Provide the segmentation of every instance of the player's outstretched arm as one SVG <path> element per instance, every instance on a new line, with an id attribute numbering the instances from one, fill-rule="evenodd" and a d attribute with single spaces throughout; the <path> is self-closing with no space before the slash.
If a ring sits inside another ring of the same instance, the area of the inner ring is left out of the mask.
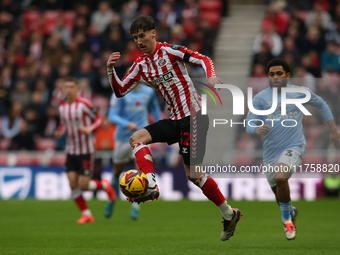
<path id="1" fill-rule="evenodd" d="M 115 71 L 114 66 L 117 62 L 118 60 L 121 56 L 119 52 L 113 52 L 110 56 L 107 62 L 107 73 L 108 77 L 111 87 L 115 93 L 116 97 L 118 98 L 122 97 L 132 90 L 135 87 L 139 84 L 140 80 L 139 65 L 135 62 L 133 65 L 130 69 L 127 75 L 121 80 L 118 77 Z"/>

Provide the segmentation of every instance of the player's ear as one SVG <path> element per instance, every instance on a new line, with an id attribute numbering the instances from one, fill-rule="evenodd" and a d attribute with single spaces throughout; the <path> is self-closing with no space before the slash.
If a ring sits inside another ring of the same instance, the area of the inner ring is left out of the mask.
<path id="1" fill-rule="evenodd" d="M 156 30 L 154 29 L 152 30 L 151 31 L 152 37 L 156 37 Z"/>
<path id="2" fill-rule="evenodd" d="M 290 72 L 287 73 L 287 78 L 290 78 L 291 76 Z"/>

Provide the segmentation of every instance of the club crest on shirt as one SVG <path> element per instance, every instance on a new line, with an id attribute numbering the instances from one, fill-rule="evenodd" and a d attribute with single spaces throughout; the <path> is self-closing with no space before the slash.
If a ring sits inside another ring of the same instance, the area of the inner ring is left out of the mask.
<path id="1" fill-rule="evenodd" d="M 166 66 L 166 60 L 162 58 L 160 58 L 158 62 L 158 66 L 163 67 L 165 64 Z"/>

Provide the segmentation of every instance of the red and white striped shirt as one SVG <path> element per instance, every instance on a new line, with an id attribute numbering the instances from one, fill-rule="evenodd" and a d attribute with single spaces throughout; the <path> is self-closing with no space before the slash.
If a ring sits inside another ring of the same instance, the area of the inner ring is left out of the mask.
<path id="1" fill-rule="evenodd" d="M 93 142 L 92 135 L 87 135 L 81 132 L 79 128 L 84 127 L 89 127 L 92 131 L 101 125 L 103 121 L 100 115 L 94 110 L 92 102 L 82 97 L 77 96 L 76 100 L 69 104 L 66 100 L 59 105 L 60 121 L 61 119 L 58 129 L 61 133 L 67 133 L 67 137 L 66 152 L 72 155 L 78 155 L 89 154 L 94 153 L 94 147 Z"/>
<path id="2" fill-rule="evenodd" d="M 177 45 L 171 45 L 167 43 L 163 43 L 157 42 L 156 48 L 154 52 L 151 56 L 144 54 L 137 58 L 126 76 L 120 81 L 114 69 L 115 68 L 107 68 L 110 83 L 117 97 L 121 97 L 125 95 L 141 82 L 155 89 L 163 98 L 169 107 L 170 117 L 173 120 L 178 120 L 188 116 L 194 116 L 201 108 L 201 99 L 196 90 L 189 76 L 184 62 L 188 62 L 202 67 L 205 71 L 208 78 L 212 77 L 216 77 L 215 69 L 212 60 L 208 57 L 197 52 L 193 52 L 186 47 Z"/>

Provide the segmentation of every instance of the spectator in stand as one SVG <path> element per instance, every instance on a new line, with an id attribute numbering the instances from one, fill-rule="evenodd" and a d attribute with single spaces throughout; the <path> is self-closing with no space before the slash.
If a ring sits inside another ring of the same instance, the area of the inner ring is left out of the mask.
<path id="1" fill-rule="evenodd" d="M 56 80 L 55 83 L 53 93 L 52 91 L 51 103 L 53 106 L 57 106 L 65 99 L 65 95 L 63 91 L 63 80 L 60 78 Z"/>
<path id="2" fill-rule="evenodd" d="M 253 89 L 253 95 L 257 94 L 260 91 L 267 87 L 268 81 L 268 77 L 265 70 L 265 66 L 263 64 L 259 63 L 258 63 L 254 66 L 252 74 L 249 80 L 248 79 L 247 87 L 252 87 Z"/>
<path id="3" fill-rule="evenodd" d="M 317 56 L 317 55 L 314 50 L 314 52 L 311 52 L 302 56 L 301 61 L 301 65 L 303 65 L 307 70 L 309 72 L 315 77 L 317 78 L 321 77 L 321 73 L 319 63 Z"/>
<path id="4" fill-rule="evenodd" d="M 286 2 L 284 1 L 273 1 L 270 5 L 266 14 L 263 20 L 263 22 L 270 22 L 274 24 L 276 28 L 276 32 L 282 37 L 285 33 L 287 29 L 289 19 L 289 15 L 285 12 L 282 10 L 286 7 Z"/>
<path id="5" fill-rule="evenodd" d="M 34 133 L 28 131 L 28 126 L 26 121 L 24 119 L 22 122 L 21 120 L 20 126 L 19 133 L 12 138 L 9 150 L 34 150 L 36 149 L 35 142 L 36 140 L 34 136 Z"/>
<path id="6" fill-rule="evenodd" d="M 121 23 L 124 29 L 125 33 L 125 34 L 129 35 L 129 29 L 132 22 L 138 15 L 137 9 L 138 7 L 138 2 L 134 0 L 130 0 L 124 3 L 123 2 L 122 8 L 120 14 L 121 19 Z"/>
<path id="7" fill-rule="evenodd" d="M 307 71 L 306 67 L 302 66 L 299 66 L 297 69 L 296 73 L 294 75 L 294 82 L 292 82 L 293 84 L 301 86 L 307 87 L 312 90 L 310 91 L 316 92 L 316 81 L 315 77 L 312 74 Z"/>
<path id="8" fill-rule="evenodd" d="M 253 58 L 253 66 L 258 63 L 263 65 L 266 66 L 266 65 L 270 60 L 274 58 L 274 57 L 271 52 L 269 46 L 264 42 L 262 42 L 261 48 L 260 52 L 256 53 Z"/>
<path id="9" fill-rule="evenodd" d="M 22 121 L 21 112 L 22 114 L 22 109 L 23 107 L 21 103 L 17 101 L 12 103 L 12 107 L 10 108 L 10 112 L 6 115 L 2 117 L 1 130 L 2 137 L 7 138 L 12 138 L 19 133 L 20 129 L 20 124 Z"/>
<path id="10" fill-rule="evenodd" d="M 97 85 L 94 91 L 97 95 L 101 95 L 107 98 L 109 98 L 112 92 L 112 88 L 111 87 L 108 78 L 107 80 L 107 75 L 106 66 L 104 65 L 102 65 L 99 69 Z"/>
<path id="11" fill-rule="evenodd" d="M 167 26 L 171 27 L 176 23 L 177 19 L 177 15 L 173 8 L 171 4 L 167 2 L 163 2 L 161 5 L 160 10 L 157 14 L 157 19 L 160 23 L 163 19 L 167 25 Z"/>
<path id="12" fill-rule="evenodd" d="M 331 17 L 329 13 L 326 11 L 325 10 L 323 6 L 322 1 L 316 0 L 313 5 L 313 9 L 309 14 L 306 20 L 306 26 L 309 28 L 316 25 L 316 24 L 323 30 L 327 30 L 331 21 Z"/>
<path id="13" fill-rule="evenodd" d="M 96 25 L 97 28 L 99 33 L 103 33 L 104 32 L 111 21 L 113 14 L 113 12 L 110 7 L 110 3 L 107 1 L 103 1 L 98 3 L 98 10 L 93 13 L 91 17 L 91 23 L 95 25 Z"/>
<path id="14" fill-rule="evenodd" d="M 2 68 L 0 79 L 2 80 L 2 86 L 3 88 L 8 90 L 12 88 L 13 84 L 13 80 L 12 76 L 13 74 L 12 69 L 13 71 L 12 66 L 8 65 L 7 65 Z"/>
<path id="15" fill-rule="evenodd" d="M 89 80 L 86 78 L 81 78 L 78 82 L 79 90 L 78 95 L 87 99 L 93 102 L 93 100 L 95 96 L 90 86 Z"/>
<path id="16" fill-rule="evenodd" d="M 253 50 L 255 54 L 260 53 L 263 43 L 265 43 L 269 48 L 271 53 L 274 57 L 279 56 L 282 51 L 283 47 L 282 40 L 280 36 L 275 32 L 275 28 L 273 24 L 270 22 L 264 22 L 261 33 L 256 36 L 253 46 Z"/>
<path id="17" fill-rule="evenodd" d="M 284 40 L 284 49 L 282 54 L 289 53 L 295 55 L 298 59 L 299 52 L 297 48 L 295 43 L 294 38 L 293 38 L 289 36 L 287 36 Z"/>
<path id="18" fill-rule="evenodd" d="M 122 35 L 122 34 L 121 30 L 117 29 L 113 29 L 115 30 L 110 30 L 108 36 L 103 38 L 104 42 L 104 49 L 107 50 L 112 50 L 120 52 L 124 51 L 126 46 L 126 42 Z"/>
<path id="19" fill-rule="evenodd" d="M 90 60 L 83 59 L 80 64 L 79 69 L 79 71 L 75 74 L 75 78 L 79 79 L 83 78 L 87 78 L 88 79 L 90 83 L 91 89 L 95 89 L 96 85 L 96 78 L 97 80 L 96 74 L 92 69 L 92 64 L 90 61 Z"/>
<path id="20" fill-rule="evenodd" d="M 0 119 L 1 117 L 1 116 L 6 115 L 7 111 L 7 98 L 8 90 L 4 88 L 2 80 L 0 76 Z M 1 123 L 0 122 L 0 127 L 1 127 Z M 1 138 L 1 133 L 0 136 Z M 1 131 L 1 128 L 0 129 Z"/>
<path id="21" fill-rule="evenodd" d="M 47 108 L 46 112 L 47 116 L 47 119 L 44 131 L 44 137 L 48 137 L 50 138 L 54 137 L 54 133 L 57 128 L 59 124 L 59 112 L 57 107 L 50 105 L 48 105 Z"/>
<path id="22" fill-rule="evenodd" d="M 111 31 L 119 31 L 122 39 L 125 40 L 126 40 L 126 35 L 124 29 L 120 20 L 121 19 L 119 13 L 114 12 L 111 20 L 105 32 L 105 33 L 108 37 Z"/>
<path id="23" fill-rule="evenodd" d="M 65 54 L 65 51 L 63 47 L 62 46 L 61 41 L 59 35 L 55 34 L 53 34 L 47 39 L 45 49 L 44 47 L 43 53 L 44 57 L 46 57 L 49 61 L 52 67 L 53 67 L 57 68 L 59 65 L 61 61 L 62 56 Z"/>
<path id="24" fill-rule="evenodd" d="M 67 26 L 66 25 L 62 16 L 61 16 L 57 18 L 56 23 L 52 32 L 52 34 L 58 34 L 58 35 L 61 39 L 62 42 L 64 46 L 68 46 L 71 40 L 72 32 L 71 28 Z"/>
<path id="25" fill-rule="evenodd" d="M 333 42 L 328 42 L 326 48 L 327 49 L 323 51 L 321 57 L 321 70 L 324 72 L 339 72 L 340 68 L 339 61 L 339 55 L 337 52 L 336 44 Z"/>
<path id="26" fill-rule="evenodd" d="M 9 96 L 9 103 L 11 104 L 16 101 L 21 102 L 21 103 L 23 106 L 27 105 L 30 101 L 31 93 L 28 88 L 27 82 L 24 80 L 18 80 L 15 85 L 15 89 L 11 91 L 10 95 Z"/>
<path id="27" fill-rule="evenodd" d="M 303 41 L 300 49 L 302 53 L 308 53 L 312 50 L 315 50 L 319 56 L 325 48 L 324 38 L 322 36 L 318 28 L 314 26 L 310 26 L 308 30 L 305 38 Z"/>
<path id="28" fill-rule="evenodd" d="M 37 61 L 40 60 L 41 56 L 42 56 L 43 44 L 43 39 L 42 34 L 38 31 L 34 31 L 31 36 L 29 50 L 30 55 L 32 55 Z"/>
<path id="29" fill-rule="evenodd" d="M 325 36 L 326 43 L 327 42 L 334 42 L 340 45 L 340 16 L 339 18 L 335 20 L 335 21 L 331 23 L 327 32 Z M 340 9 L 340 4 L 339 7 Z"/>

